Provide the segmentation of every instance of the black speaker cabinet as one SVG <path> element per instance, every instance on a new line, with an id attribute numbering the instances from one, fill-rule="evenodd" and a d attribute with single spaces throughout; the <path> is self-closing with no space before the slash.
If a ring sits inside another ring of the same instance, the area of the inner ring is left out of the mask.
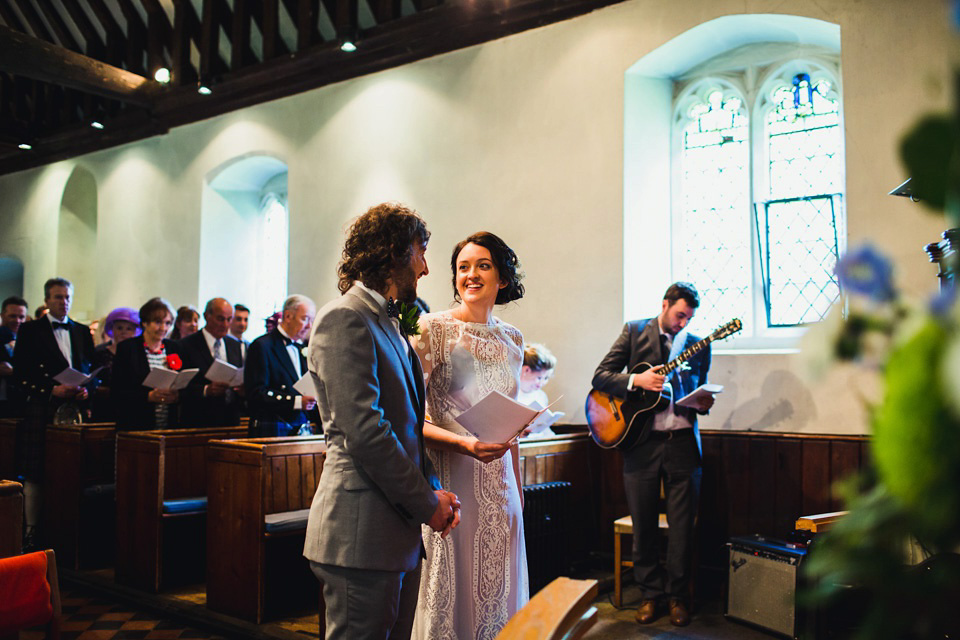
<path id="1" fill-rule="evenodd" d="M 806 550 L 784 542 L 766 538 L 757 535 L 730 538 L 729 548 L 727 616 L 734 619 L 792 638 L 798 634 L 800 627 L 795 605 L 799 568 L 806 554 Z"/>

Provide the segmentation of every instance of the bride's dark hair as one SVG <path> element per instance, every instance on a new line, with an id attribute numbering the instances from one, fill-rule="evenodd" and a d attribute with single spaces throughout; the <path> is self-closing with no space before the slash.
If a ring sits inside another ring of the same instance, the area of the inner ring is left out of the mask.
<path id="1" fill-rule="evenodd" d="M 524 294 L 524 288 L 520 281 L 525 277 L 520 269 L 521 265 L 515 253 L 501 238 L 490 232 L 482 231 L 473 234 L 456 245 L 451 256 L 452 280 L 455 300 L 459 302 L 460 298 L 456 288 L 457 260 L 460 252 L 468 244 L 475 244 L 485 248 L 489 251 L 501 281 L 506 283 L 505 287 L 499 290 L 495 303 L 501 305 L 522 298 Z"/>

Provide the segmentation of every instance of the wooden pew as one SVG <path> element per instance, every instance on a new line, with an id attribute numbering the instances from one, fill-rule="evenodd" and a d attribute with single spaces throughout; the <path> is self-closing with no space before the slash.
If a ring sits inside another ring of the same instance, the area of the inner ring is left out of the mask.
<path id="1" fill-rule="evenodd" d="M 246 427 L 236 427 L 119 432 L 117 436 L 117 472 L 116 495 L 117 513 L 116 582 L 156 593 L 164 586 L 202 581 L 204 568 L 207 476 L 206 447 L 210 440 L 246 435 Z"/>
<path id="2" fill-rule="evenodd" d="M 15 463 L 15 453 L 16 431 L 18 420 L 10 418 L 0 418 L 0 479 L 16 480 L 17 478 Z"/>
<path id="3" fill-rule="evenodd" d="M 56 551 L 57 559 L 62 565 L 73 569 L 109 566 L 113 562 L 115 509 L 114 486 L 115 423 L 91 423 L 79 425 L 48 426 L 46 433 L 43 514 L 45 543 Z"/>
<path id="4" fill-rule="evenodd" d="M 325 461 L 326 446 L 322 436 L 258 438 L 211 442 L 208 452 L 207 581 L 207 606 L 212 610 L 259 623 L 276 613 L 316 607 L 319 589 L 308 562 L 302 555 L 307 516 Z"/>
<path id="5" fill-rule="evenodd" d="M 18 555 L 22 552 L 23 500 L 23 488 L 21 484 L 13 481 L 0 479 L 0 558 Z"/>

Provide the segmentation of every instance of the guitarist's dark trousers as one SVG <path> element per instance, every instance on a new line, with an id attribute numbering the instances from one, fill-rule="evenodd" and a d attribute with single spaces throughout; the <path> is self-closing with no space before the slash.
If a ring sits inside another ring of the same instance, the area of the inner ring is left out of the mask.
<path id="1" fill-rule="evenodd" d="M 635 580 L 640 587 L 642 599 L 656 599 L 665 596 L 689 601 L 689 593 L 695 517 L 697 512 L 702 472 L 698 446 L 692 427 L 673 431 L 651 431 L 647 441 L 622 453 L 624 466 L 624 485 L 629 508 L 633 521 L 633 566 Z M 660 487 L 662 477 L 668 524 L 668 541 L 665 567 L 659 562 L 659 539 Z"/>

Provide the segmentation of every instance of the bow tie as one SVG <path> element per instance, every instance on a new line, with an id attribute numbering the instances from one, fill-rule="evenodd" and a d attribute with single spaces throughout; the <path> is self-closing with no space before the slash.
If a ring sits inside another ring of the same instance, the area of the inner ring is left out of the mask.
<path id="1" fill-rule="evenodd" d="M 387 300 L 386 311 L 388 317 L 393 318 L 399 318 L 400 314 L 399 308 L 392 297 Z"/>
<path id="2" fill-rule="evenodd" d="M 69 329 L 69 323 L 67 322 L 63 322 L 51 321 L 51 324 L 54 330 L 59 329 Z"/>
<path id="3" fill-rule="evenodd" d="M 285 347 L 288 346 L 292 345 L 296 347 L 300 347 L 301 343 L 284 336 L 281 336 L 283 343 Z"/>

